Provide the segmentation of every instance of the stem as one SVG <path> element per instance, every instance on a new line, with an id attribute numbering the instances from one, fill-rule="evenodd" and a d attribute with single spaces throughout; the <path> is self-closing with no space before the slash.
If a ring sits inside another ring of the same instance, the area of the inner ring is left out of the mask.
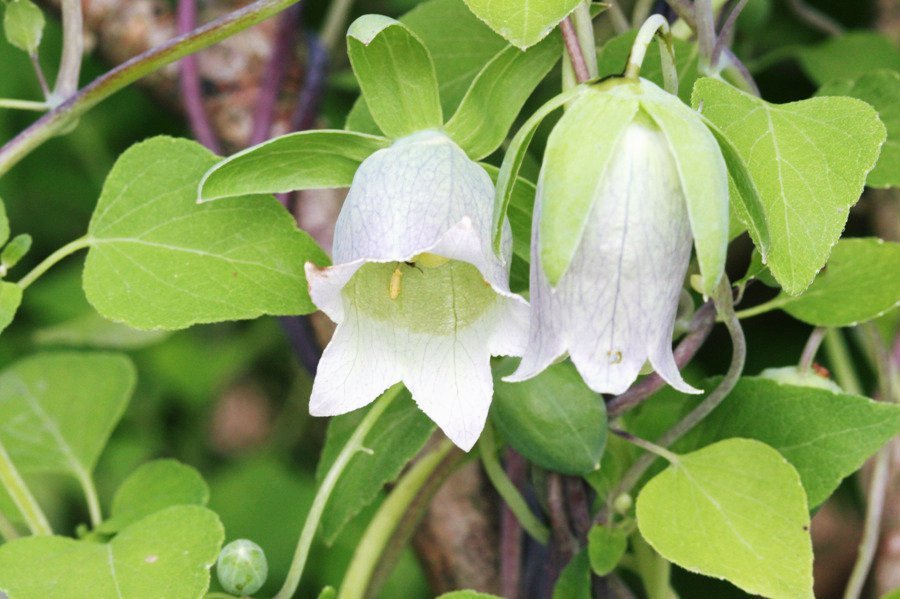
<path id="1" fill-rule="evenodd" d="M 291 128 L 300 131 L 310 129 L 314 124 L 325 88 L 328 71 L 329 56 L 321 42 L 314 33 L 308 31 L 306 35 L 308 50 L 306 70 L 301 90 L 291 120 Z"/>
<path id="2" fill-rule="evenodd" d="M 25 110 L 41 112 L 46 110 L 50 107 L 46 102 L 42 102 L 13 99 L 6 99 L 0 98 L 0 108 Z"/>
<path id="3" fill-rule="evenodd" d="M 731 363 L 727 372 L 716 388 L 697 406 L 680 421 L 663 435 L 657 443 L 661 447 L 666 448 L 672 445 L 713 411 L 727 397 L 738 381 L 743 371 L 746 355 L 746 343 L 740 323 L 734 311 L 732 292 L 727 277 L 723 276 L 714 299 L 719 313 L 724 316 L 725 324 L 731 337 L 733 347 Z M 624 493 L 630 493 L 632 489 L 640 480 L 655 458 L 653 454 L 645 453 L 640 456 L 622 478 L 617 487 L 607 498 L 608 508 L 616 497 Z M 605 517 L 603 509 L 595 520 Z"/>
<path id="4" fill-rule="evenodd" d="M 95 528 L 101 524 L 103 519 L 96 487 L 90 473 L 79 468 L 76 474 L 77 478 L 85 496 L 92 527 Z"/>
<path id="5" fill-rule="evenodd" d="M 870 482 L 863 536 L 859 546 L 858 556 L 856 561 L 844 595 L 844 599 L 858 599 L 862 592 L 873 562 L 879 539 L 882 516 L 884 509 L 886 491 L 890 473 L 891 453 L 891 446 L 885 446 L 877 455 Z"/>
<path id="6" fill-rule="evenodd" d="M 205 108 L 197 59 L 196 55 L 189 55 L 182 59 L 179 66 L 179 77 L 183 103 L 193 135 L 200 143 L 216 154 L 222 153 L 218 138 L 209 120 Z M 178 0 L 177 11 L 177 34 L 186 34 L 195 28 L 197 16 L 196 0 Z"/>
<path id="7" fill-rule="evenodd" d="M 639 27 L 650 15 L 653 10 L 656 0 L 636 0 L 632 12 L 632 17 L 631 21 L 632 27 Z"/>
<path id="8" fill-rule="evenodd" d="M 567 53 L 574 71 L 577 83 L 583 83 L 591 78 L 588 69 L 582 49 L 579 43 L 578 36 L 570 17 L 566 16 L 559 24 Z"/>
<path id="9" fill-rule="evenodd" d="M 58 134 L 88 110 L 117 91 L 160 68 L 217 42 L 260 22 L 293 4 L 299 0 L 257 0 L 251 4 L 230 13 L 185 35 L 181 35 L 122 64 L 100 77 L 39 119 L 0 149 L 0 177 L 42 143 Z"/>
<path id="10" fill-rule="evenodd" d="M 679 370 L 688 364 L 707 339 L 715 323 L 715 305 L 710 301 L 701 306 L 695 313 L 690 324 L 690 331 L 674 350 L 674 357 Z M 611 420 L 632 409 L 651 396 L 664 386 L 666 382 L 655 372 L 649 375 L 620 395 L 613 398 L 607 402 L 607 413 Z"/>
<path id="11" fill-rule="evenodd" d="M 717 68 L 722 52 L 729 44 L 733 34 L 738 17 L 747 4 L 748 0 L 739 0 L 720 29 L 718 36 L 712 50 L 711 57 L 711 67 L 715 70 Z"/>
<path id="12" fill-rule="evenodd" d="M 608 12 L 614 29 L 617 34 L 621 34 L 630 30 L 631 26 L 621 7 L 619 5 L 617 0 L 608 0 L 607 4 L 608 8 Z"/>
<path id="13" fill-rule="evenodd" d="M 843 35 L 844 29 L 836 20 L 816 9 L 810 6 L 802 0 L 786 0 L 788 6 L 797 18 L 814 29 L 833 37 Z"/>
<path id="14" fill-rule="evenodd" d="M 562 488 L 562 476 L 558 473 L 550 473 L 548 477 L 548 490 L 547 499 L 551 524 L 554 537 L 554 543 L 562 555 L 564 562 L 568 563 L 577 551 L 577 542 L 570 528 L 565 508 L 565 499 Z"/>
<path id="15" fill-rule="evenodd" d="M 862 396 L 864 392 L 855 370 L 846 344 L 840 329 L 830 329 L 826 332 L 824 343 L 830 366 L 835 379 L 839 386 L 849 393 Z"/>
<path id="16" fill-rule="evenodd" d="M 25 520 L 29 528 L 34 535 L 52 535 L 52 530 L 45 515 L 16 468 L 1 441 L 0 442 L 0 481 Z"/>
<path id="17" fill-rule="evenodd" d="M 253 118 L 253 128 L 247 145 L 254 146 L 269 138 L 276 111 L 280 91 L 286 71 L 294 56 L 294 50 L 296 43 L 296 37 L 302 5 L 298 4 L 284 11 L 278 18 L 278 27 L 275 35 L 270 57 L 265 69 L 258 93 Z"/>
<path id="18" fill-rule="evenodd" d="M 346 27 L 346 23 L 354 0 L 332 0 L 330 6 L 320 33 L 320 38 L 324 47 L 329 55 L 333 54 L 342 38 L 344 37 Z"/>
<path id="19" fill-rule="evenodd" d="M 53 266 L 64 258 L 79 250 L 90 246 L 93 240 L 86 236 L 75 240 L 58 249 L 36 266 L 19 281 L 18 285 L 24 290 Z"/>
<path id="20" fill-rule="evenodd" d="M 700 57 L 705 64 L 701 64 L 701 72 L 705 72 L 711 65 L 712 52 L 715 44 L 716 36 L 714 22 L 714 13 L 711 0 L 695 0 L 694 5 L 694 19 L 695 23 L 694 28 L 697 34 Z"/>
<path id="21" fill-rule="evenodd" d="M 60 65 L 52 97 L 55 104 L 77 92 L 83 54 L 83 20 L 81 0 L 61 0 L 63 34 L 63 46 Z"/>
<path id="22" fill-rule="evenodd" d="M 656 14 L 650 17 L 641 27 L 633 43 L 624 75 L 625 78 L 637 80 L 649 45 L 655 36 L 660 35 L 660 54 L 665 88 L 669 93 L 677 94 L 678 88 L 677 73 L 675 69 L 674 52 L 670 30 L 667 20 L 661 15 Z"/>
<path id="23" fill-rule="evenodd" d="M 287 578 L 274 599 L 290 599 L 298 588 L 312 543 L 323 513 L 337 482 L 344 470 L 356 453 L 362 450 L 365 438 L 379 418 L 400 393 L 402 386 L 398 384 L 385 392 L 380 400 L 376 400 L 343 448 L 326 474 L 315 496 L 300 535 Z"/>
<path id="24" fill-rule="evenodd" d="M 507 599 L 519 599 L 520 593 L 522 573 L 522 528 L 517 518 L 507 504 L 503 503 L 501 507 L 500 540 L 500 567 L 502 591 L 501 595 Z M 524 485 L 526 477 L 526 464 L 525 459 L 511 448 L 507 448 L 505 455 L 505 470 L 511 482 L 519 489 Z"/>
<path id="25" fill-rule="evenodd" d="M 811 369 L 820 346 L 823 341 L 828 330 L 826 327 L 816 327 L 810 335 L 801 355 L 798 365 L 798 370 L 802 373 L 808 373 Z"/>
<path id="26" fill-rule="evenodd" d="M 599 73 L 597 58 L 597 49 L 593 24 L 590 13 L 590 0 L 583 0 L 570 15 L 576 32 L 578 41 L 587 67 L 588 73 L 590 78 L 596 78 Z"/>
<path id="27" fill-rule="evenodd" d="M 51 93 L 44 73 L 39 61 L 37 53 L 30 53 L 29 57 L 34 70 L 44 98 L 49 102 L 51 97 Z"/>
<path id="28" fill-rule="evenodd" d="M 649 599 L 670 599 L 676 596 L 670 585 L 671 564 L 660 556 L 640 535 L 634 535 L 633 540 L 634 553 L 636 560 L 637 571 Z"/>
<path id="29" fill-rule="evenodd" d="M 497 449 L 492 428 L 489 424 L 484 430 L 479 441 L 480 456 L 487 476 L 501 497 L 516 516 L 525 531 L 536 540 L 545 545 L 549 538 L 549 530 L 533 513 L 520 493 L 502 468 L 497 457 Z"/>
<path id="30" fill-rule="evenodd" d="M 445 438 L 436 447 L 415 463 L 396 485 L 382 504 L 357 545 L 351 562 L 340 588 L 337 599 L 363 599 L 366 595 L 374 571 L 381 560 L 384 550 L 410 507 L 430 478 L 432 474 L 441 464 L 446 456 L 454 449 L 454 445 Z"/>
<path id="31" fill-rule="evenodd" d="M 18 531 L 12 523 L 0 512 L 0 538 L 7 542 L 14 540 L 20 536 Z"/>
<path id="32" fill-rule="evenodd" d="M 677 455 L 661 446 L 655 444 L 638 437 L 626 431 L 611 427 L 609 427 L 610 432 L 643 449 L 659 457 L 663 458 L 672 464 L 678 463 L 679 459 Z"/>
<path id="33" fill-rule="evenodd" d="M 736 315 L 739 319 L 744 319 L 759 315 L 779 308 L 791 302 L 791 297 L 784 295 L 779 295 L 763 303 L 737 312 Z"/>

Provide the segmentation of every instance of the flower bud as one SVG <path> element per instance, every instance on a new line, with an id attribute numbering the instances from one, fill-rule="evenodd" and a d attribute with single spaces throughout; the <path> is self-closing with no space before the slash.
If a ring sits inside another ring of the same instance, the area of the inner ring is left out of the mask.
<path id="1" fill-rule="evenodd" d="M 265 582 L 268 574 L 268 567 L 266 557 L 263 550 L 256 544 L 246 539 L 239 539 L 228 544 L 221 551 L 216 562 L 216 571 L 219 582 L 226 592 L 240 596 L 251 595 L 259 590 Z"/>

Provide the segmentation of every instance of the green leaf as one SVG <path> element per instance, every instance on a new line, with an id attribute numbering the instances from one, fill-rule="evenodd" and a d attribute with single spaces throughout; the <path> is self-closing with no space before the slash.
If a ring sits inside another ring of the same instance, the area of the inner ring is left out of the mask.
<path id="1" fill-rule="evenodd" d="M 478 74 L 455 113 L 445 126 L 447 134 L 457 142 L 474 161 L 490 154 L 500 146 L 525 102 L 539 83 L 558 61 L 562 50 L 561 36 L 553 35 L 526 52 L 510 46 L 496 55 Z"/>
<path id="2" fill-rule="evenodd" d="M 777 451 L 758 441 L 745 439 L 729 439 L 679 457 L 677 461 L 645 485 L 637 499 L 637 518 L 640 532 L 652 547 L 665 558 L 690 571 L 727 580 L 745 591 L 774 599 L 812 598 L 812 547 L 808 530 L 810 521 L 805 495 L 797 472 Z"/>
<path id="3" fill-rule="evenodd" d="M 121 354 L 60 352 L 38 354 L 18 361 L 0 373 L 0 437 L 16 466 L 24 472 L 42 472 L 65 473 L 83 480 L 92 471 L 103 448 L 125 409 L 135 384 L 135 370 L 130 360 Z"/>
<path id="4" fill-rule="evenodd" d="M 863 102 L 850 98 L 822 97 L 775 106 L 714 79 L 706 78 L 697 81 L 692 102 L 696 107 L 702 102 L 702 111 L 734 145 L 749 169 L 764 205 L 770 238 L 767 265 L 786 292 L 795 295 L 803 291 L 826 261 L 845 224 L 850 208 L 859 198 L 867 175 L 876 162 L 886 132 L 873 108 Z"/>
<path id="5" fill-rule="evenodd" d="M 551 285 L 556 285 L 568 268 L 580 244 L 590 211 L 603 184 L 607 169 L 614 156 L 620 138 L 639 110 L 637 99 L 603 92 L 591 88 L 571 104 L 552 131 L 548 139 L 539 181 L 542 197 L 540 222 L 541 248 L 541 263 Z"/>
<path id="6" fill-rule="evenodd" d="M 318 599 L 336 599 L 337 595 L 337 592 L 335 588 L 330 586 L 327 586 L 322 589 L 318 596 Z"/>
<path id="7" fill-rule="evenodd" d="M 513 138 L 505 154 L 496 183 L 492 226 L 494 251 L 499 255 L 502 238 L 503 225 L 516 182 L 527 152 L 528 147 L 540 123 L 551 113 L 589 90 L 587 86 L 576 86 L 554 97 L 539 108 L 520 128 Z"/>
<path id="8" fill-rule="evenodd" d="M 282 315 L 308 313 L 316 309 L 309 298 L 303 267 L 306 260 L 325 265 L 328 259 L 307 234 L 297 229 L 293 218 L 272 198 L 245 199 L 235 198 L 198 206 L 195 201 L 197 185 L 204 173 L 216 163 L 216 157 L 196 142 L 160 137 L 137 144 L 121 155 L 108 176 L 90 224 L 87 241 L 91 245 L 85 265 L 83 284 L 89 302 L 106 318 L 138 328 L 179 329 L 198 323 L 251 318 L 264 314 Z"/>
<path id="9" fill-rule="evenodd" d="M 8 219 L 3 201 L 0 198 L 0 248 L 9 240 L 10 230 Z"/>
<path id="10" fill-rule="evenodd" d="M 877 238 L 842 239 L 835 246 L 826 267 L 802 295 L 793 297 L 783 293 L 776 300 L 782 309 L 794 317 L 812 325 L 835 327 L 850 326 L 875 318 L 900 305 L 900 248 L 900 243 L 885 242 Z"/>
<path id="11" fill-rule="evenodd" d="M 173 506 L 182 505 L 192 505 L 205 506 L 209 499 L 209 488 L 199 472 L 195 469 L 172 459 L 160 459 L 142 465 L 129 476 L 118 488 L 113 498 L 110 518 L 100 526 L 100 532 L 107 533 L 116 532 L 145 517 Z"/>
<path id="12" fill-rule="evenodd" d="M 442 127 L 443 117 L 435 70 L 429 52 L 415 34 L 405 25 L 393 19 L 378 15 L 365 15 L 353 22 L 347 33 L 348 54 L 354 71 L 374 120 L 389 137 L 400 138 L 420 130 Z"/>
<path id="13" fill-rule="evenodd" d="M 845 477 L 859 469 L 863 463 L 894 435 L 900 434 L 900 405 L 871 401 L 867 398 L 818 388 L 787 385 L 765 378 L 744 377 L 718 408 L 674 447 L 679 451 L 690 450 L 719 440 L 738 437 L 758 440 L 778 450 L 798 471 L 812 509 L 831 495 Z M 683 408 L 687 411 L 703 398 L 693 399 Z M 708 389 L 714 388 L 716 380 L 711 380 L 702 386 Z"/>
<path id="14" fill-rule="evenodd" d="M 4 23 L 4 32 L 9 43 L 19 49 L 31 55 L 35 54 L 41 42 L 45 21 L 42 11 L 33 3 L 29 0 L 12 0 L 5 6 Z"/>
<path id="15" fill-rule="evenodd" d="M 604 44 L 598 56 L 599 77 L 621 76 L 624 72 L 637 31 L 633 30 L 616 36 Z M 697 44 L 676 38 L 674 41 L 675 61 L 679 84 L 678 96 L 686 103 L 690 102 L 693 86 L 699 75 L 698 68 L 699 49 Z M 655 45 L 651 45 L 642 64 L 640 76 L 664 88 L 660 55 Z"/>
<path id="16" fill-rule="evenodd" d="M 601 525 L 595 525 L 588 534 L 588 553 L 592 570 L 599 576 L 605 576 L 615 569 L 627 549 L 627 536 L 623 530 Z"/>
<path id="17" fill-rule="evenodd" d="M 598 469 L 606 441 L 606 410 L 602 397 L 589 389 L 570 362 L 565 362 L 553 365 L 536 377 L 525 382 L 512 384 L 503 382 L 501 378 L 513 370 L 517 360 L 505 359 L 495 369 L 495 395 L 491 410 L 492 421 L 509 444 L 530 461 L 546 469 L 572 475 L 582 475 Z"/>
<path id="18" fill-rule="evenodd" d="M 572 558 L 560 574 L 553 591 L 552 599 L 591 599 L 591 575 L 589 558 L 586 550 L 582 550 Z"/>
<path id="19" fill-rule="evenodd" d="M 110 321 L 93 311 L 84 314 L 55 325 L 37 329 L 32 337 L 36 345 L 98 348 L 105 349 L 138 349 L 157 344 L 172 335 L 169 331 L 159 330 L 138 330 L 123 324 Z"/>
<path id="20" fill-rule="evenodd" d="M 472 590 L 458 590 L 440 595 L 437 599 L 503 599 L 495 595 L 477 592 Z"/>
<path id="21" fill-rule="evenodd" d="M 676 165 L 687 206 L 694 244 L 703 282 L 702 288 L 704 295 L 713 296 L 724 271 L 729 232 L 728 221 L 729 216 L 727 196 L 728 190 L 728 170 L 714 136 L 695 113 L 678 99 L 654 86 L 644 86 L 655 93 L 647 93 L 641 100 L 641 107 L 646 110 L 664 133 Z"/>
<path id="22" fill-rule="evenodd" d="M 804 47 L 799 54 L 801 66 L 819 86 L 833 79 L 854 79 L 873 70 L 882 69 L 900 71 L 900 52 L 889 38 L 873 32 L 857 31 L 824 42 L 815 46 Z"/>
<path id="23" fill-rule="evenodd" d="M 0 281 L 0 334 L 7 328 L 14 318 L 22 299 L 22 289 L 17 284 L 4 281 Z"/>
<path id="24" fill-rule="evenodd" d="M 887 130 L 887 139 L 881 150 L 881 154 L 875 167 L 869 174 L 866 183 L 872 187 L 883 188 L 900 186 L 900 72 L 879 69 L 854 80 L 836 80 L 826 84 L 817 92 L 818 96 L 849 96 L 865 101 L 876 109 Z"/>
<path id="25" fill-rule="evenodd" d="M 372 153 L 389 145 L 389 140 L 381 137 L 346 131 L 316 130 L 288 134 L 265 142 L 237 153 L 215 164 L 201 179 L 198 192 L 200 202 L 256 193 L 280 193 L 303 189 L 349 187 L 360 163 Z"/>
<path id="26" fill-rule="evenodd" d="M 523 3 L 519 0 L 465 0 L 470 10 L 480 19 L 515 46 L 525 49 L 539 42 L 564 18 L 571 13 L 581 0 L 532 0 Z"/>
<path id="27" fill-rule="evenodd" d="M 333 543 L 347 522 L 378 497 L 384 485 L 395 480 L 405 465 L 419 452 L 434 430 L 434 425 L 414 404 L 408 392 L 404 391 L 386 410 L 379 420 L 381 424 L 368 434 L 363 442 L 363 446 L 372 451 L 357 453 L 348 464 L 336 485 L 331 499 L 327 505 L 321 521 L 322 538 L 329 544 Z M 369 407 L 348 414 L 332 418 L 317 471 L 317 478 L 321 481 L 369 408 Z"/>
<path id="28" fill-rule="evenodd" d="M 208 509 L 197 506 L 175 506 L 149 516 L 126 528 L 108 543 L 81 541 L 59 536 L 23 538 L 0 546 L 0 589 L 12 599 L 111 599 L 127 597 L 157 597 L 202 598 L 209 587 L 209 569 L 214 562 L 224 538 L 224 531 L 216 515 Z"/>
<path id="29" fill-rule="evenodd" d="M 15 237 L 5 246 L 0 254 L 0 272 L 5 272 L 14 267 L 27 253 L 30 249 L 32 244 L 32 239 L 30 235 L 26 234 L 20 234 Z"/>

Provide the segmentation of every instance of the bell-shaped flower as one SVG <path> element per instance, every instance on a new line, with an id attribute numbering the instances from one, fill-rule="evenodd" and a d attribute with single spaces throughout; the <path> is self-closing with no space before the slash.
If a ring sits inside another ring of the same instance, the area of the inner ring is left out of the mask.
<path id="1" fill-rule="evenodd" d="M 404 383 L 421 409 L 463 450 L 471 449 L 483 429 L 493 392 L 490 359 L 491 355 L 521 355 L 527 338 L 528 304 L 509 290 L 507 266 L 493 253 L 490 236 L 494 188 L 488 174 L 443 133 L 423 130 L 374 153 L 360 165 L 336 224 L 333 253 L 335 265 L 322 269 L 308 263 L 306 269 L 313 302 L 338 324 L 334 335 L 323 354 L 312 389 L 310 413 L 321 416 L 342 414 L 367 405 L 398 380 Z M 511 237 L 508 224 L 504 232 L 503 255 L 511 256 Z"/>
<path id="2" fill-rule="evenodd" d="M 597 392 L 619 394 L 633 384 L 646 361 L 672 386 L 686 393 L 699 392 L 684 381 L 673 358 L 672 338 L 680 294 L 690 260 L 691 248 L 695 244 L 705 293 L 712 295 L 723 273 L 728 231 L 728 175 L 720 147 L 697 113 L 647 80 L 617 79 L 586 90 L 566 111 L 549 137 L 538 184 L 534 215 L 530 285 L 531 319 L 528 347 L 517 371 L 505 380 L 520 381 L 533 377 L 567 352 L 587 384 Z"/>

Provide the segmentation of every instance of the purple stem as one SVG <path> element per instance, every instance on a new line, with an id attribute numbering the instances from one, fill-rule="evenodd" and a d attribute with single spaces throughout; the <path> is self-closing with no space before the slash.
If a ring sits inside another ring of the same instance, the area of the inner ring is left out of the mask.
<path id="1" fill-rule="evenodd" d="M 256 145 L 268 139 L 274 122 L 279 94 L 287 69 L 294 56 L 298 27 L 300 20 L 302 4 L 295 4 L 283 12 L 279 17 L 278 27 L 275 38 L 270 59 L 264 72 L 257 99 L 253 119 L 253 126 L 248 145 Z"/>
<path id="2" fill-rule="evenodd" d="M 716 321 L 716 310 L 712 301 L 708 301 L 696 311 L 689 326 L 690 331 L 674 350 L 675 361 L 679 369 L 683 368 L 694 356 L 706 340 L 710 333 Z M 608 418 L 612 419 L 632 409 L 663 387 L 666 382 L 655 372 L 646 377 L 623 393 L 607 401 Z"/>
<path id="3" fill-rule="evenodd" d="M 191 54 L 181 59 L 179 73 L 182 95 L 190 126 L 194 136 L 199 142 L 215 153 L 221 155 L 222 151 L 216 135 L 208 119 L 205 109 L 196 54 Z M 197 14 L 195 0 L 178 0 L 177 13 L 177 29 L 179 36 L 192 31 L 196 26 Z"/>
<path id="4" fill-rule="evenodd" d="M 501 526 L 500 549 L 502 596 L 508 599 L 519 599 L 520 591 L 522 560 L 522 544 L 523 538 L 522 529 L 515 515 L 505 502 L 501 504 Z M 525 484 L 526 472 L 526 462 L 522 456 L 510 448 L 506 448 L 505 467 L 507 475 L 515 486 L 521 491 Z"/>
<path id="5" fill-rule="evenodd" d="M 310 129 L 314 124 L 324 92 L 328 71 L 329 56 L 326 50 L 315 33 L 307 31 L 308 49 L 308 63 L 303 83 L 291 121 L 291 127 L 298 132 Z"/>

